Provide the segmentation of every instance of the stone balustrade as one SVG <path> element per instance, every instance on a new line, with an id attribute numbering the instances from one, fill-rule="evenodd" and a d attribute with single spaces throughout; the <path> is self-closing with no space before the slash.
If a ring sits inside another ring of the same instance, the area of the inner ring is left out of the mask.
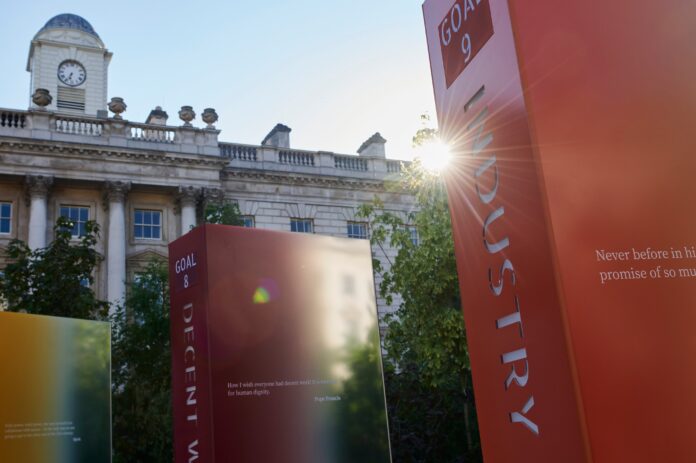
<path id="1" fill-rule="evenodd" d="M 92 120 L 73 118 L 59 117 L 55 117 L 54 121 L 54 125 L 56 132 L 76 135 L 93 136 L 97 137 L 102 136 L 103 128 L 103 123 L 97 120 Z"/>
<path id="2" fill-rule="evenodd" d="M 212 156 L 228 158 L 230 167 L 346 177 L 369 179 L 380 179 L 400 173 L 403 162 L 376 157 L 365 157 L 318 151 L 297 150 L 266 145 L 253 145 L 218 142 L 219 130 L 207 128 L 180 127 L 137 123 L 122 119 L 75 116 L 40 110 L 20 111 L 0 108 L 0 136 L 37 139 L 169 152 Z"/>
<path id="3" fill-rule="evenodd" d="M 334 164 L 336 169 L 359 171 L 368 171 L 368 163 L 367 159 L 354 156 L 336 155 L 334 157 Z"/>
<path id="4" fill-rule="evenodd" d="M 315 166 L 315 153 L 311 152 L 294 150 L 279 150 L 278 153 L 278 162 L 285 164 L 289 164 L 299 166 Z"/>
<path id="5" fill-rule="evenodd" d="M 127 127 L 127 137 L 134 140 L 149 142 L 168 143 L 175 143 L 176 139 L 176 129 L 174 128 L 134 123 L 130 122 Z"/>
<path id="6" fill-rule="evenodd" d="M 408 162 L 395 160 L 388 160 L 386 164 L 388 174 L 397 174 L 401 172 L 402 168 L 402 164 L 408 164 Z"/>
<path id="7" fill-rule="evenodd" d="M 220 153 L 221 156 L 231 159 L 235 159 L 243 161 L 249 161 L 253 162 L 257 161 L 257 147 L 252 145 L 246 145 L 227 143 L 219 143 Z"/>
<path id="8" fill-rule="evenodd" d="M 2 109 L 4 110 L 0 110 L 0 127 L 17 128 L 24 128 L 26 123 L 26 116 L 24 112 L 21 112 Z"/>

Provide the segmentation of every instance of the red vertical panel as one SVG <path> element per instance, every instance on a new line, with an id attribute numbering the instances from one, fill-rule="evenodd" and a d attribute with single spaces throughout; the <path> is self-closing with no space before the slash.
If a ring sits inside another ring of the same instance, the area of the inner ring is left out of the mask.
<path id="1" fill-rule="evenodd" d="M 484 457 L 487 462 L 583 462 L 588 460 L 570 352 L 567 343 L 565 323 L 554 273 L 550 242 L 537 170 L 530 144 L 529 130 L 511 25 L 506 2 L 492 0 L 493 35 L 450 87 L 446 86 L 438 26 L 459 5 L 476 10 L 488 4 L 487 0 L 476 2 L 428 2 L 424 7 L 438 114 L 444 136 L 456 151 L 456 159 L 446 178 L 449 195 L 465 321 L 469 343 Z"/>
<path id="2" fill-rule="evenodd" d="M 208 283 L 205 228 L 200 227 L 193 230 L 169 245 L 169 277 L 171 296 L 170 320 L 171 324 L 172 370 L 172 389 L 175 459 L 177 463 L 193 461 L 200 463 L 214 463 L 210 387 L 210 372 L 208 330 L 208 300 L 207 287 Z"/>
<path id="3" fill-rule="evenodd" d="M 174 389 L 177 455 L 188 461 L 187 445 L 196 436 L 209 439 L 199 460 L 241 463 L 352 463 L 356 461 L 389 462 L 390 452 L 369 241 L 206 224 L 188 233 L 171 245 L 170 281 L 173 287 L 172 317 L 174 368 Z M 195 428 L 184 420 L 192 407 L 186 404 L 185 388 L 180 377 L 192 358 L 186 354 L 187 343 L 181 339 L 188 312 L 181 312 L 192 300 L 195 306 L 196 361 L 204 362 L 195 378 L 208 388 L 198 394 L 199 418 L 205 406 L 206 427 Z M 208 445 L 213 445 L 214 460 L 210 459 Z M 200 339 L 198 322 L 204 323 Z"/>
<path id="4" fill-rule="evenodd" d="M 693 134 L 696 117 L 696 50 L 695 44 L 696 2 L 677 0 L 654 2 L 615 1 L 559 2 L 545 0 L 534 2 L 513 1 L 511 8 L 527 108 L 532 116 L 530 127 L 540 165 L 554 239 L 559 279 L 562 283 L 594 459 L 598 462 L 696 462 L 696 442 L 693 438 L 693 418 L 696 411 L 696 377 L 689 366 L 696 355 L 696 310 L 696 281 L 690 270 L 696 267 L 696 255 L 690 252 L 696 236 L 694 173 L 696 169 L 696 139 Z M 668 255 L 636 259 L 633 251 L 644 252 L 648 248 Z M 597 252 L 625 253 L 626 260 L 610 260 L 597 256 Z M 602 283 L 600 271 L 622 278 Z"/>
<path id="5" fill-rule="evenodd" d="M 447 2 L 431 0 L 424 7 L 439 121 L 458 153 L 454 174 L 448 177 L 466 321 L 470 339 L 486 459 L 493 461 L 527 461 L 529 440 L 510 440 L 511 427 L 491 425 L 502 410 L 495 408 L 507 396 L 494 386 L 501 367 L 490 352 L 499 352 L 500 332 L 491 329 L 491 319 L 498 310 L 498 300 L 485 293 L 487 268 L 492 268 L 494 284 L 499 272 L 482 249 L 482 223 L 497 206 L 505 209 L 487 230 L 495 242 L 509 237 L 509 245 L 495 254 L 514 263 L 516 285 L 507 270 L 505 284 L 521 291 L 520 311 L 528 344 L 529 388 L 540 397 L 552 398 L 558 409 L 538 410 L 540 446 L 548 451 L 537 461 L 572 461 L 555 447 L 585 434 L 590 451 L 586 457 L 596 462 L 696 461 L 696 447 L 690 421 L 696 411 L 696 377 L 687 366 L 696 353 L 692 328 L 696 322 L 696 250 L 696 221 L 693 214 L 696 139 L 691 134 L 696 116 L 696 48 L 693 43 L 696 3 L 684 1 L 630 2 L 491 1 L 494 34 L 448 88 L 441 46 L 438 27 L 455 4 L 477 6 L 486 0 Z M 467 127 L 483 107 L 489 108 L 484 131 Z M 544 421 L 563 415 L 558 433 L 544 434 Z M 494 139 L 478 154 L 473 145 L 490 128 Z M 538 370 L 537 380 L 557 385 L 556 395 L 549 395 L 532 382 Z M 489 204 L 481 199 L 496 183 L 496 166 L 499 186 Z M 484 94 L 465 111 L 468 100 L 485 84 Z M 536 302 L 526 307 L 524 301 L 530 297 Z M 573 404 L 573 391 L 582 398 Z M 567 412 L 571 403 L 578 413 Z"/>

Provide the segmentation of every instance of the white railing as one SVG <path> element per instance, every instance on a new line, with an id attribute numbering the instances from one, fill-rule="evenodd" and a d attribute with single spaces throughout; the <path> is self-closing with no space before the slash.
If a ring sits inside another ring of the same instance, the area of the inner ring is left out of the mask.
<path id="1" fill-rule="evenodd" d="M 336 169 L 344 170 L 361 171 L 368 171 L 368 163 L 366 159 L 355 156 L 334 155 L 334 165 Z"/>
<path id="2" fill-rule="evenodd" d="M 402 169 L 402 161 L 387 161 L 386 164 L 388 173 L 400 173 Z"/>
<path id="3" fill-rule="evenodd" d="M 304 166 L 315 166 L 315 153 L 299 151 L 282 150 L 278 152 L 278 162 L 285 164 L 288 164 Z"/>
<path id="4" fill-rule="evenodd" d="M 73 118 L 55 117 L 55 130 L 60 133 L 88 136 L 93 136 L 97 137 L 102 135 L 103 131 L 103 124 L 104 123 L 89 119 Z"/>
<path id="5" fill-rule="evenodd" d="M 219 143 L 220 151 L 220 155 L 230 159 L 238 159 L 244 161 L 257 161 L 257 147 L 253 146 L 228 143 Z"/>
<path id="6" fill-rule="evenodd" d="M 176 130 L 172 128 L 142 124 L 129 123 L 127 134 L 128 138 L 139 141 L 169 143 L 174 143 L 176 139 Z"/>

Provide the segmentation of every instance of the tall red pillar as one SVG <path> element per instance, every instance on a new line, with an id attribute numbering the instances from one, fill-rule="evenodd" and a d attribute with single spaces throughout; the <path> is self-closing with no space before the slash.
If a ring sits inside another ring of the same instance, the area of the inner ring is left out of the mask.
<path id="1" fill-rule="evenodd" d="M 423 6 L 439 124 L 456 157 L 446 176 L 454 232 L 463 308 L 469 344 L 485 462 L 696 462 L 693 418 L 696 414 L 696 375 L 690 365 L 696 356 L 696 223 L 696 181 L 696 3 L 687 1 L 636 2 L 628 0 L 571 2 L 552 0 L 427 0 Z"/>

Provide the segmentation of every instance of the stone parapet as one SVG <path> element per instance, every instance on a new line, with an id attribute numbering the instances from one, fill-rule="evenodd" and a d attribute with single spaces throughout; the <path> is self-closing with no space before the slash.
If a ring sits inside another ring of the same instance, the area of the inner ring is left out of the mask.
<path id="1" fill-rule="evenodd" d="M 234 168 L 381 180 L 398 173 L 403 162 L 374 157 L 340 154 L 329 152 L 291 149 L 283 146 L 253 145 L 219 142 L 218 138 L 220 131 L 212 128 L 198 128 L 190 126 L 170 126 L 159 124 L 144 124 L 121 119 L 69 115 L 41 110 L 24 111 L 5 109 L 0 109 L 0 136 L 117 148 L 176 154 L 199 155 L 228 160 L 228 166 Z"/>

